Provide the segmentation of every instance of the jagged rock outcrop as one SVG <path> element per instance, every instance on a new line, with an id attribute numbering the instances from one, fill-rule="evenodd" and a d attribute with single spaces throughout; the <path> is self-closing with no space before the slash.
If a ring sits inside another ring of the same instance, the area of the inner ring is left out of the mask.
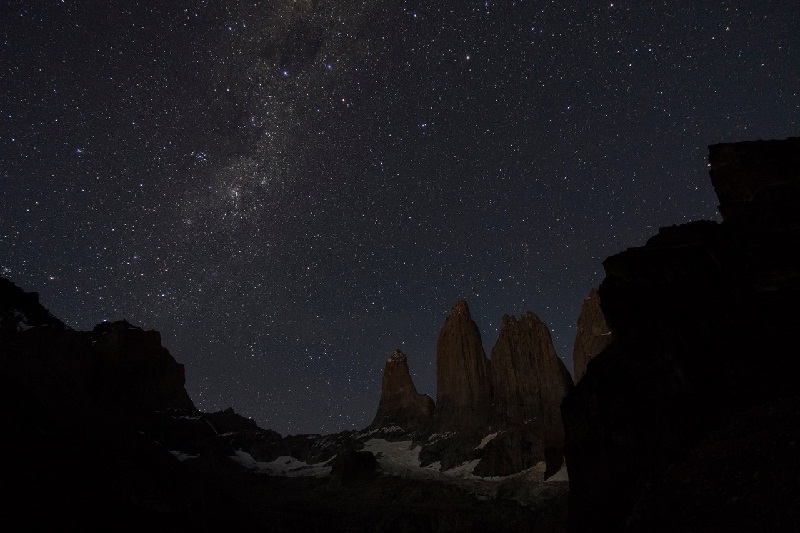
<path id="1" fill-rule="evenodd" d="M 185 382 L 184 369 L 161 344 L 160 333 L 153 331 L 145 331 L 124 321 L 101 323 L 90 332 L 72 330 L 50 314 L 39 302 L 37 293 L 27 293 L 6 279 L 0 279 L 0 346 L 5 357 L 0 362 L 0 370 L 14 376 L 16 381 L 50 410 L 65 420 L 84 417 L 88 411 L 113 412 L 120 416 L 165 409 L 196 410 L 184 387 Z"/>
<path id="2" fill-rule="evenodd" d="M 437 397 L 434 424 L 437 431 L 460 431 L 481 429 L 488 426 L 492 412 L 492 396 L 490 363 L 485 354 L 479 330 L 472 318 L 466 301 L 458 301 L 440 331 L 437 346 Z"/>
<path id="3" fill-rule="evenodd" d="M 178 363 L 162 345 L 160 333 L 156 331 L 146 331 L 124 321 L 98 324 L 91 333 L 92 370 L 90 387 L 92 396 L 106 407 L 120 413 L 145 412 L 167 409 L 196 410 L 184 387 L 185 383 L 184 366 Z"/>
<path id="4" fill-rule="evenodd" d="M 578 320 L 575 341 L 573 351 L 573 375 L 575 383 L 581 380 L 590 360 L 605 349 L 614 339 L 601 308 L 599 294 L 596 289 L 592 288 L 588 297 L 584 300 Z"/>
<path id="5" fill-rule="evenodd" d="M 596 531 L 598 523 L 613 531 L 711 531 L 794 530 L 800 528 L 800 515 L 787 494 L 796 493 L 800 466 L 793 445 L 800 366 L 797 350 L 797 326 L 800 322 L 800 175 L 800 138 L 783 141 L 753 142 L 711 146 L 710 151 L 711 177 L 720 200 L 723 223 L 703 221 L 663 229 L 642 247 L 630 249 L 605 260 L 606 277 L 599 290 L 603 310 L 616 341 L 594 358 L 582 380 L 565 399 L 562 408 L 566 437 L 566 456 L 570 479 L 570 527 L 573 532 Z"/>
<path id="6" fill-rule="evenodd" d="M 496 426 L 503 430 L 511 428 L 519 431 L 504 431 L 490 443 L 488 450 L 501 449 L 508 452 L 502 455 L 509 461 L 508 465 L 499 464 L 493 470 L 495 476 L 504 471 L 510 473 L 534 466 L 537 462 L 549 460 L 547 475 L 554 473 L 561 467 L 563 460 L 563 430 L 560 408 L 562 400 L 572 387 L 572 378 L 563 363 L 556 354 L 548 327 L 533 312 L 526 312 L 518 319 L 504 314 L 498 339 L 492 350 L 491 364 Z M 478 472 L 484 471 L 479 464 Z"/>
<path id="7" fill-rule="evenodd" d="M 422 430 L 430 424 L 434 413 L 434 402 L 429 396 L 418 393 L 411 377 L 406 355 L 398 348 L 385 363 L 382 381 L 381 395 L 376 415 L 369 429 L 387 428 L 396 427 L 407 433 L 411 433 Z"/>
<path id="8" fill-rule="evenodd" d="M 0 277 L 0 342 L 9 341 L 19 332 L 38 327 L 47 327 L 59 330 L 70 330 L 65 324 L 56 318 L 40 304 L 38 293 L 33 292 L 29 293 L 24 291 L 9 280 Z"/>
<path id="9" fill-rule="evenodd" d="M 709 147 L 710 179 L 720 202 L 719 210 L 727 224 L 777 228 L 797 228 L 798 220 L 797 206 L 800 199 L 800 186 L 798 182 L 798 169 L 800 165 L 800 136 L 781 140 L 717 144 Z"/>

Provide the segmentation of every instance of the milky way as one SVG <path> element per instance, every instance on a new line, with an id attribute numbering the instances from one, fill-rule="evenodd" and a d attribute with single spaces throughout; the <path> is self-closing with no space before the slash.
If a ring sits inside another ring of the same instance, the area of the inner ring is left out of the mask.
<path id="1" fill-rule="evenodd" d="M 0 9 L 2 44 L 0 59 L 0 270 L 20 287 L 39 292 L 44 305 L 73 327 L 86 329 L 103 320 L 123 319 L 162 332 L 164 345 L 186 369 L 188 392 L 202 411 L 232 408 L 281 433 L 328 432 L 367 426 L 377 407 L 383 362 L 397 346 L 406 351 L 418 390 L 435 397 L 435 346 L 437 333 L 455 300 L 467 299 L 489 352 L 503 315 L 534 311 L 550 326 L 558 353 L 570 369 L 574 327 L 583 297 L 603 279 L 602 259 L 644 241 L 660 227 L 719 216 L 707 173 L 707 145 L 800 134 L 800 5 L 793 1 L 643 2 L 177 1 L 171 2 L 74 1 L 4 2 Z"/>

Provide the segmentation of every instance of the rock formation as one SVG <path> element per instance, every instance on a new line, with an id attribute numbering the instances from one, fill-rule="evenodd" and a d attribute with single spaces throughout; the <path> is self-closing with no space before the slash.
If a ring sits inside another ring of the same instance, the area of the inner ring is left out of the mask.
<path id="1" fill-rule="evenodd" d="M 423 466 L 438 462 L 443 470 L 471 461 L 479 461 L 472 472 L 481 476 L 505 476 L 546 463 L 542 471 L 545 478 L 559 470 L 563 464 L 563 448 L 564 438 L 560 410 L 561 401 L 572 386 L 571 376 L 555 352 L 548 327 L 534 313 L 526 312 L 518 319 L 504 315 L 499 337 L 492 351 L 491 361 L 485 357 L 478 328 L 470 316 L 466 302 L 458 301 L 440 332 L 437 356 L 438 399 L 432 424 L 419 456 Z"/>
<path id="2" fill-rule="evenodd" d="M 533 313 L 527 311 L 518 320 L 512 316 L 504 315 L 498 339 L 492 350 L 491 361 L 496 427 L 500 433 L 487 444 L 481 461 L 476 468 L 475 473 L 486 475 L 506 475 L 532 467 L 543 461 L 547 463 L 546 476 L 558 471 L 563 462 L 563 429 L 560 410 L 561 402 L 572 386 L 572 380 L 562 361 L 557 357 L 548 327 Z"/>
<path id="3" fill-rule="evenodd" d="M 710 146 L 711 179 L 721 203 L 722 223 L 703 221 L 663 229 L 642 247 L 630 249 L 605 260 L 606 277 L 598 290 L 606 317 L 616 341 L 596 356 L 562 407 L 566 437 L 566 456 L 570 479 L 570 525 L 572 532 L 595 531 L 598 523 L 613 531 L 711 531 L 794 530 L 800 528 L 800 515 L 789 494 L 796 493 L 800 466 L 794 446 L 800 365 L 797 355 L 797 327 L 800 317 L 800 139 Z"/>
<path id="4" fill-rule="evenodd" d="M 440 331 L 437 346 L 437 397 L 434 424 L 438 431 L 470 430 L 487 427 L 491 414 L 492 397 L 490 361 L 486 358 L 477 324 L 472 320 L 466 301 L 458 301 Z"/>
<path id="5" fill-rule="evenodd" d="M 124 415 L 167 409 L 196 410 L 184 387 L 185 381 L 183 365 L 178 364 L 161 344 L 160 333 L 153 331 L 145 331 L 124 321 L 101 323 L 90 332 L 74 331 L 55 318 L 40 304 L 36 293 L 26 293 L 6 279 L 0 279 L 0 344 L 4 351 L 3 370 L 16 375 L 17 382 L 63 418 L 83 417 L 88 409 Z"/>
<path id="6" fill-rule="evenodd" d="M 406 355 L 398 348 L 386 362 L 384 368 L 380 401 L 376 415 L 370 427 L 371 429 L 397 427 L 408 433 L 419 431 L 427 427 L 431 422 L 434 411 L 434 401 L 428 396 L 417 392 L 410 374 Z"/>
<path id="7" fill-rule="evenodd" d="M 611 343 L 613 336 L 606 322 L 605 317 L 601 308 L 599 295 L 597 290 L 592 288 L 588 297 L 584 300 L 577 324 L 577 329 L 573 352 L 573 376 L 576 383 L 582 379 L 589 361 L 603 350 Z"/>
<path id="8" fill-rule="evenodd" d="M 91 378 L 92 395 L 97 401 L 118 412 L 132 412 L 151 411 L 170 408 L 192 410 L 194 406 L 184 387 L 185 383 L 184 367 L 176 361 L 161 344 L 160 332 L 146 331 L 123 321 L 98 324 L 91 333 L 93 371 Z"/>
<path id="9" fill-rule="evenodd" d="M 529 424 L 534 424 L 560 431 L 561 426 L 560 403 L 572 386 L 572 380 L 568 371 L 556 354 L 548 327 L 532 312 L 526 312 L 518 319 L 504 314 L 498 339 L 492 350 L 491 357 L 495 412 L 502 427 Z"/>
<path id="10" fill-rule="evenodd" d="M 427 531 L 500 531 L 526 529 L 563 532 L 566 519 L 566 483 L 555 483 L 531 489 L 518 478 L 511 483 L 488 482 L 499 497 L 486 499 L 475 495 L 472 489 L 441 479 L 399 477 L 410 466 L 404 456 L 398 462 L 382 452 L 359 451 L 375 433 L 344 432 L 333 435 L 283 435 L 264 429 L 230 409 L 210 414 L 196 410 L 183 389 L 183 369 L 161 345 L 159 333 L 140 329 L 124 322 L 103 323 L 90 332 L 73 331 L 46 311 L 36 297 L 0 277 L 0 471 L 9 494 L 4 501 L 4 517 L 38 530 L 58 530 L 66 524 L 88 530 L 112 526 L 118 529 L 194 531 L 227 530 L 243 531 L 380 530 Z M 415 392 L 404 356 L 398 352 L 387 364 L 384 413 L 404 416 L 404 400 L 416 398 L 428 420 L 432 409 L 432 400 Z M 472 453 L 480 439 L 474 431 L 462 444 Z M 419 405 L 410 403 L 409 425 L 416 425 Z M 504 450 L 499 449 L 492 455 L 503 461 Z M 464 457 L 447 449 L 453 460 Z M 513 443 L 527 445 L 523 438 Z"/>

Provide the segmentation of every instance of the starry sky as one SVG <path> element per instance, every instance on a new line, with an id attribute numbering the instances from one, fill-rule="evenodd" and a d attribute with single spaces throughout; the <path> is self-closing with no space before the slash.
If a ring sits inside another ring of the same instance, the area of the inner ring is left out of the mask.
<path id="1" fill-rule="evenodd" d="M 102 320 L 122 319 L 162 333 L 163 343 L 186 369 L 187 391 L 202 411 L 232 408 L 283 434 L 361 429 L 370 423 L 377 407 L 383 364 L 396 347 L 406 351 L 417 388 L 435 398 L 435 348 L 438 331 L 455 301 L 467 299 L 489 354 L 503 315 L 533 311 L 550 326 L 557 351 L 570 370 L 575 325 L 583 298 L 603 279 L 602 259 L 644 242 L 662 226 L 719 217 L 707 170 L 708 144 L 800 135 L 800 2 L 786 1 L 548 1 L 259 0 L 239 1 L 3 0 L 0 13 L 0 274 L 40 296 L 42 303 L 73 328 L 89 329 Z"/>

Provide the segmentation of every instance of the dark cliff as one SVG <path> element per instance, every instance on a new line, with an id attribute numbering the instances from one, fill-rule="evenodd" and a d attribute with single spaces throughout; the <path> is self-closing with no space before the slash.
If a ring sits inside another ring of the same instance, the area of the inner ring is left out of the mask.
<path id="1" fill-rule="evenodd" d="M 605 260 L 606 277 L 599 290 L 603 311 L 615 338 L 612 344 L 594 358 L 585 375 L 563 402 L 567 463 L 570 474 L 570 516 L 572 532 L 595 531 L 598 523 L 611 531 L 738 531 L 796 529 L 800 523 L 796 505 L 785 505 L 797 491 L 798 453 L 790 453 L 798 439 L 797 413 L 800 360 L 797 356 L 796 333 L 800 310 L 800 139 L 718 145 L 710 147 L 711 178 L 721 203 L 724 222 L 696 222 L 663 229 L 641 248 L 633 248 Z"/>
<path id="2" fill-rule="evenodd" d="M 36 293 L 26 293 L 6 279 L 0 279 L 0 344 L 3 349 L 0 369 L 4 375 L 13 376 L 16 384 L 55 412 L 70 419 L 86 417 L 95 412 L 127 416 L 143 412 L 171 409 L 196 410 L 184 387 L 185 381 L 183 365 L 178 364 L 161 344 L 160 333 L 153 331 L 145 331 L 124 321 L 99 324 L 90 332 L 72 330 L 50 314 L 39 302 Z"/>

